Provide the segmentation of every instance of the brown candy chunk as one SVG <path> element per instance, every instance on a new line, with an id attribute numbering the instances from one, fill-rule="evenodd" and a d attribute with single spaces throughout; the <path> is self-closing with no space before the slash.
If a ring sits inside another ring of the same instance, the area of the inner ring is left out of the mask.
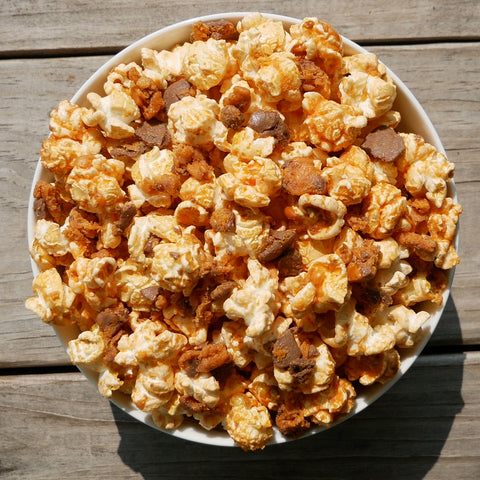
<path id="1" fill-rule="evenodd" d="M 379 247 L 375 244 L 374 240 L 369 239 L 363 241 L 361 246 L 352 249 L 352 257 L 347 266 L 347 275 L 350 282 L 366 281 L 372 279 L 376 273 L 378 264 L 381 258 L 381 253 Z"/>
<path id="2" fill-rule="evenodd" d="M 152 124 L 145 121 L 135 130 L 135 135 L 139 138 L 146 144 L 151 147 L 156 146 L 161 149 L 165 148 L 170 144 L 171 140 L 166 123 Z"/>
<path id="3" fill-rule="evenodd" d="M 233 105 L 228 105 L 221 109 L 220 116 L 220 121 L 228 128 L 230 128 L 236 131 L 240 129 L 245 120 L 244 116 L 238 108 Z"/>
<path id="4" fill-rule="evenodd" d="M 122 232 L 126 230 L 131 223 L 133 219 L 137 213 L 137 208 L 133 202 L 127 202 L 120 207 L 120 215 L 119 219 L 115 224 L 118 229 L 122 231 Z"/>
<path id="5" fill-rule="evenodd" d="M 286 436 L 296 437 L 305 432 L 310 426 L 310 422 L 304 418 L 303 409 L 282 404 L 278 411 L 275 422 L 277 427 L 282 434 Z"/>
<path id="6" fill-rule="evenodd" d="M 172 104 L 178 101 L 183 97 L 192 95 L 192 85 L 185 79 L 181 79 L 174 82 L 167 87 L 163 94 L 163 99 L 165 103 L 165 107 L 167 112 Z"/>
<path id="7" fill-rule="evenodd" d="M 315 361 L 311 359 L 301 358 L 292 361 L 289 366 L 288 369 L 289 372 L 295 380 L 297 384 L 305 383 L 310 377 L 313 373 L 315 365 Z"/>
<path id="8" fill-rule="evenodd" d="M 216 301 L 220 301 L 225 300 L 229 297 L 233 290 L 237 285 L 235 281 L 227 281 L 217 286 L 210 294 L 210 299 L 215 302 Z"/>
<path id="9" fill-rule="evenodd" d="M 226 207 L 221 207 L 213 211 L 210 219 L 210 223 L 213 230 L 221 232 L 230 232 L 235 230 L 235 216 L 232 210 Z"/>
<path id="10" fill-rule="evenodd" d="M 225 344 L 221 343 L 215 344 L 211 343 L 204 346 L 201 351 L 199 357 L 199 363 L 197 367 L 197 372 L 202 373 L 206 373 L 216 369 L 230 362 L 231 358 L 226 348 Z"/>
<path id="11" fill-rule="evenodd" d="M 35 219 L 36 221 L 46 219 L 47 215 L 47 208 L 46 201 L 42 198 L 35 198 L 34 201 L 33 206 Z"/>
<path id="12" fill-rule="evenodd" d="M 264 248 L 257 256 L 258 260 L 263 263 L 272 261 L 280 256 L 284 252 L 291 247 L 295 239 L 296 235 L 295 230 L 291 229 L 290 230 L 280 231 L 275 232 L 267 238 L 266 246 Z"/>
<path id="13" fill-rule="evenodd" d="M 280 278 L 299 275 L 303 270 L 304 272 L 304 267 L 301 254 L 297 249 L 288 249 L 279 259 L 277 265 Z"/>
<path id="14" fill-rule="evenodd" d="M 155 301 L 161 290 L 159 286 L 152 286 L 141 289 L 140 292 L 147 300 L 151 301 Z"/>
<path id="15" fill-rule="evenodd" d="M 403 232 L 398 234 L 395 238 L 399 244 L 407 247 L 409 251 L 417 255 L 421 259 L 425 261 L 430 262 L 434 260 L 438 248 L 438 244 L 431 236 L 424 234 L 420 234 L 413 232 Z"/>
<path id="16" fill-rule="evenodd" d="M 388 162 L 392 162 L 398 159 L 405 152 L 405 145 L 402 137 L 389 127 L 381 127 L 368 134 L 361 146 L 365 150 L 367 154 L 376 159 Z"/>
<path id="17" fill-rule="evenodd" d="M 309 159 L 298 158 L 286 161 L 283 166 L 283 171 L 282 186 L 287 193 L 298 196 L 305 194 L 324 194 L 327 188 L 325 181 L 313 164 L 313 160 Z"/>
<path id="18" fill-rule="evenodd" d="M 121 145 L 115 145 L 106 148 L 112 157 L 119 160 L 126 161 L 134 159 L 144 153 L 147 149 L 146 143 L 140 140 L 131 142 L 125 143 Z"/>
<path id="19" fill-rule="evenodd" d="M 203 413 L 211 410 L 210 409 L 206 404 L 197 400 L 193 397 L 181 396 L 179 399 L 180 403 L 186 410 L 197 413 Z"/>
<path id="20" fill-rule="evenodd" d="M 199 374 L 197 369 L 200 362 L 199 355 L 200 357 L 200 350 L 187 350 L 179 357 L 178 362 L 179 368 L 184 371 L 190 378 L 194 378 Z"/>
<path id="21" fill-rule="evenodd" d="M 248 126 L 257 132 L 262 137 L 274 136 L 276 142 L 284 146 L 287 145 L 290 138 L 290 131 L 278 112 L 273 111 L 257 110 L 251 116 L 248 123 Z"/>
<path id="22" fill-rule="evenodd" d="M 190 38 L 191 42 L 198 41 L 206 41 L 210 38 L 218 40 L 224 39 L 225 40 L 234 40 L 238 38 L 238 33 L 233 23 L 224 19 L 216 20 L 204 22 L 200 21 L 194 24 L 192 28 L 192 32 Z"/>
<path id="23" fill-rule="evenodd" d="M 293 362 L 302 358 L 302 353 L 290 328 L 288 329 L 280 335 L 274 343 L 272 352 L 275 366 L 279 368 L 288 368 Z"/>

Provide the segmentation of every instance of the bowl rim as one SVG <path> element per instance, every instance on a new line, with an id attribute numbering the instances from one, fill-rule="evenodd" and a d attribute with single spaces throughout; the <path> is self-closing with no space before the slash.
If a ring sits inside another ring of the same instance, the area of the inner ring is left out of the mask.
<path id="1" fill-rule="evenodd" d="M 156 42 L 167 43 L 164 37 L 169 35 L 178 36 L 178 32 L 191 28 L 194 23 L 201 21 L 205 22 L 223 19 L 237 22 L 247 15 L 258 12 L 242 11 L 210 14 L 186 19 L 169 25 L 152 32 L 138 39 L 114 55 L 90 75 L 71 98 L 72 103 L 86 104 L 86 94 L 93 90 L 95 84 L 102 86 L 110 70 L 118 64 L 139 60 L 141 48 L 146 47 L 158 50 L 170 49 L 179 42 L 174 42 L 167 46 L 154 47 Z M 443 294 L 442 304 L 437 308 L 431 306 L 432 313 L 430 318 L 422 328 L 421 338 L 414 346 L 407 349 L 400 349 L 401 365 L 394 377 L 384 384 L 377 384 L 365 388 L 356 386 L 357 396 L 352 411 L 328 427 L 322 426 L 314 427 L 299 438 L 304 438 L 333 428 L 361 412 L 386 393 L 411 367 L 423 350 L 436 328 L 445 308 L 451 289 L 455 268 L 448 271 L 448 284 Z M 205 430 L 195 421 L 185 420 L 181 426 L 173 430 L 164 430 L 154 424 L 149 414 L 138 409 L 132 402 L 128 395 L 114 392 L 108 400 L 123 411 L 137 420 L 159 431 L 181 439 L 214 446 L 233 447 L 238 446 L 226 431 Z M 446 153 L 436 129 L 421 104 L 407 86 L 388 66 L 384 64 L 389 75 L 397 87 L 397 103 L 402 102 L 413 111 L 420 126 L 414 130 L 441 153 Z M 38 180 L 49 177 L 48 173 L 43 167 L 39 158 L 34 172 L 28 204 L 27 235 L 29 249 L 34 237 L 35 223 L 33 205 L 33 191 Z M 281 21 L 286 29 L 303 20 L 298 18 L 259 11 L 263 17 L 277 21 Z M 345 55 L 357 53 L 369 53 L 368 49 L 341 35 Z M 72 338 L 72 327 L 53 326 L 55 333 L 66 350 L 68 340 Z M 80 372 L 97 388 L 98 373 L 83 367 L 77 366 Z M 274 426 L 274 436 L 267 446 L 296 440 L 283 436 Z M 449 183 L 449 195 L 454 201 L 458 200 L 454 180 Z M 35 278 L 40 273 L 40 269 L 30 255 L 31 270 Z M 455 244 L 458 250 L 459 234 L 459 225 L 457 225 Z M 189 41 L 184 34 L 183 41 Z"/>

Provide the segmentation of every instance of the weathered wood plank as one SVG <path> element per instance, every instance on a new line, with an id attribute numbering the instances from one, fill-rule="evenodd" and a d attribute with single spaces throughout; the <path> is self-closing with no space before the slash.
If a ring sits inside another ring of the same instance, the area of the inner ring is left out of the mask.
<path id="1" fill-rule="evenodd" d="M 0 268 L 2 272 L 0 294 L 1 324 L 0 347 L 0 367 L 35 365 L 55 365 L 67 362 L 67 358 L 52 330 L 23 308 L 24 300 L 31 295 L 31 277 L 26 238 L 26 217 L 29 189 L 41 142 L 48 132 L 48 113 L 62 99 L 71 97 L 89 75 L 106 60 L 109 56 L 20 60 L 1 60 L 0 96 L 0 226 Z M 453 297 L 432 341 L 437 345 L 452 344 L 478 344 L 480 340 L 479 308 L 480 270 L 476 214 L 480 207 L 479 186 L 480 174 L 476 164 L 480 153 L 478 141 L 478 126 L 480 122 L 479 91 L 476 85 L 480 74 L 477 43 L 398 47 L 378 47 L 373 50 L 407 83 L 434 121 L 450 157 L 456 164 L 456 181 L 460 200 L 466 209 L 461 220 L 461 255 L 464 260 L 457 268 L 453 289 Z M 434 88 L 426 88 L 424 83 L 432 84 L 432 80 L 425 81 L 429 76 L 434 77 Z"/>
<path id="2" fill-rule="evenodd" d="M 465 355 L 423 356 L 401 380 L 377 402 L 355 417 L 329 431 L 295 442 L 267 448 L 263 452 L 245 453 L 237 449 L 206 446 L 177 439 L 144 426 L 103 400 L 80 374 L 27 375 L 0 377 L 0 404 L 2 411 L 0 418 L 0 474 L 4 479 L 89 478 L 189 478 L 206 479 L 215 478 L 314 479 L 377 478 L 474 479 L 480 472 L 480 396 L 480 352 Z"/>
<path id="3" fill-rule="evenodd" d="M 254 1 L 204 0 L 200 4 L 188 1 L 145 0 L 140 6 L 127 0 L 117 0 L 103 3 L 92 0 L 77 2 L 70 0 L 61 3 L 7 0 L 3 2 L 0 17 L 2 28 L 0 54 L 4 56 L 31 55 L 44 55 L 51 52 L 82 51 L 110 52 L 115 51 L 149 33 L 170 24 L 200 15 L 236 11 L 262 11 L 301 18 L 309 16 L 316 16 L 330 23 L 345 36 L 359 42 L 382 43 L 404 40 L 411 41 L 438 39 L 478 39 L 480 28 L 480 7 L 477 1 L 451 0 L 431 0 L 420 2 L 409 0 L 387 4 L 380 0 L 365 0 L 361 2 L 316 0 L 307 0 L 302 2 L 258 0 Z"/>

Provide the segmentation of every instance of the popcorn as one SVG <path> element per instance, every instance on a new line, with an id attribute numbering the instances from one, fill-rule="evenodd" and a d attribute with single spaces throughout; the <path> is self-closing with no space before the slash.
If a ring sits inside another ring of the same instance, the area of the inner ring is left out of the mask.
<path id="1" fill-rule="evenodd" d="M 339 104 L 332 100 L 327 100 L 320 94 L 316 92 L 306 92 L 302 102 L 303 109 L 306 117 L 304 123 L 308 133 L 310 142 L 315 144 L 324 150 L 335 152 L 346 148 L 352 144 L 360 133 L 361 129 L 367 125 L 367 118 L 348 105 Z"/>
<path id="2" fill-rule="evenodd" d="M 143 195 L 145 200 L 156 207 L 170 207 L 173 199 L 178 193 L 180 182 L 177 175 L 173 174 L 174 159 L 173 152 L 166 149 L 160 150 L 156 145 L 148 152 L 140 156 L 132 167 L 131 172 L 132 177 L 137 187 Z"/>
<path id="3" fill-rule="evenodd" d="M 330 25 L 315 18 L 305 18 L 298 24 L 294 24 L 290 29 L 290 33 L 292 37 L 291 50 L 298 54 L 304 54 L 307 59 L 319 61 L 326 73 L 331 74 L 340 68 L 342 61 L 342 41 L 340 36 Z"/>
<path id="4" fill-rule="evenodd" d="M 447 184 L 453 175 L 454 165 L 446 159 L 445 155 L 439 152 L 431 145 L 425 142 L 420 136 L 413 134 L 401 134 L 406 146 L 404 157 L 400 162 L 399 168 L 401 168 L 405 176 L 405 188 L 415 197 L 423 195 L 433 203 L 438 208 L 440 208 L 447 194 Z"/>
<path id="5" fill-rule="evenodd" d="M 67 349 L 73 363 L 97 373 L 98 390 L 103 396 L 124 395 L 161 429 L 176 429 L 189 417 L 205 430 L 221 427 L 245 450 L 261 449 L 273 438 L 274 422 L 279 434 L 296 437 L 315 425 L 330 426 L 354 409 L 357 388 L 391 381 L 401 368 L 400 349 L 414 347 L 428 324 L 432 304 L 442 305 L 448 281 L 446 272 L 460 261 L 454 245 L 461 205 L 456 204 L 448 187 L 454 165 L 416 133 L 395 133 L 402 116 L 392 109 L 397 90 L 385 67 L 374 54 L 344 55 L 341 36 L 328 24 L 310 17 L 285 30 L 283 23 L 255 13 L 245 16 L 236 26 L 226 21 L 195 24 L 189 42 L 179 43 L 167 52 L 144 47 L 135 61 L 114 66 L 106 76 L 102 91 L 88 93 L 91 109 L 63 100 L 50 116 L 50 136 L 42 143 L 41 162 L 54 182 L 39 181 L 34 190 L 36 226 L 30 253 L 41 272 L 32 283 L 35 296 L 26 300 L 26 306 L 48 324 L 67 326 L 74 332 Z"/>
<path id="6" fill-rule="evenodd" d="M 106 136 L 115 139 L 120 139 L 128 137 L 134 134 L 134 129 L 130 124 L 140 117 L 140 112 L 134 100 L 122 90 L 114 89 L 107 96 L 103 97 L 91 91 L 87 97 L 94 110 L 88 112 L 83 115 L 83 119 L 86 125 L 91 126 L 99 125 L 105 133 Z"/>
<path id="7" fill-rule="evenodd" d="M 100 154 L 83 156 L 75 165 L 67 177 L 66 184 L 68 190 L 72 198 L 80 207 L 89 212 L 98 213 L 112 209 L 120 200 L 124 198 L 125 194 L 121 187 L 124 171 L 124 164 L 120 161 L 110 158 L 108 159 Z"/>
<path id="8" fill-rule="evenodd" d="M 217 40 L 210 38 L 205 42 L 201 41 L 197 41 L 190 45 L 183 59 L 183 65 L 182 72 L 189 81 L 195 86 L 201 90 L 207 90 L 221 83 L 223 79 L 227 76 L 232 69 L 232 60 L 229 55 L 228 46 L 225 40 Z"/>
<path id="9" fill-rule="evenodd" d="M 230 400 L 230 407 L 224 421 L 224 427 L 239 446 L 246 450 L 252 450 L 261 449 L 270 441 L 273 436 L 273 430 L 271 420 L 267 409 L 258 402 L 253 395 L 248 393 L 234 395 Z"/>
<path id="10" fill-rule="evenodd" d="M 217 119 L 219 112 L 219 106 L 215 101 L 200 93 L 197 97 L 186 96 L 171 106 L 168 112 L 168 127 L 176 143 L 186 143 L 195 146 L 207 146 L 212 143 L 222 150 L 226 149 L 228 129 Z"/>
<path id="11" fill-rule="evenodd" d="M 379 63 L 375 54 L 359 54 L 348 57 L 344 60 L 344 72 L 349 75 L 342 78 L 339 86 L 341 102 L 343 104 L 349 105 L 358 110 L 368 118 L 373 118 L 380 117 L 390 111 L 396 96 L 396 88 L 391 79 L 386 73 L 385 67 Z"/>
<path id="12" fill-rule="evenodd" d="M 234 290 L 232 294 L 224 303 L 223 307 L 228 318 L 235 320 L 243 320 L 247 328 L 245 334 L 251 337 L 256 337 L 261 335 L 267 331 L 273 323 L 275 316 L 279 309 L 278 293 L 276 293 L 278 286 L 278 278 L 271 272 L 260 264 L 257 260 L 249 259 L 248 264 L 249 276 L 241 287 Z"/>
<path id="13" fill-rule="evenodd" d="M 33 292 L 38 296 L 27 299 L 26 303 L 26 307 L 37 315 L 46 323 L 56 325 L 67 325 L 71 323 L 71 312 L 76 296 L 75 292 L 68 286 L 64 284 L 59 274 L 55 268 L 51 268 L 39 274 L 33 281 Z"/>
<path id="14" fill-rule="evenodd" d="M 359 203 L 367 196 L 372 185 L 373 175 L 373 166 L 367 154 L 361 149 L 355 146 L 350 146 L 338 159 L 330 158 L 327 162 L 327 168 L 322 169 L 322 177 L 326 179 L 329 196 L 341 201 L 345 205 L 351 205 Z"/>

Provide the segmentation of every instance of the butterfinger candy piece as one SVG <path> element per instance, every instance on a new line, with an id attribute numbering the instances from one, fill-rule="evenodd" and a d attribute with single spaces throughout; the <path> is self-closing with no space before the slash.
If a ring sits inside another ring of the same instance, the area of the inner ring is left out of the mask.
<path id="1" fill-rule="evenodd" d="M 234 24 L 224 19 L 219 19 L 221 20 L 202 22 L 201 20 L 193 25 L 190 39 L 192 42 L 197 41 L 205 41 L 211 38 L 218 40 L 234 40 L 238 38 L 238 32 L 236 29 Z"/>
<path id="2" fill-rule="evenodd" d="M 376 159 L 388 162 L 392 162 L 398 159 L 405 151 L 405 144 L 401 136 L 395 132 L 391 127 L 381 127 L 369 134 L 367 136 L 361 146 L 367 153 L 367 154 Z"/>
<path id="3" fill-rule="evenodd" d="M 225 300 L 229 297 L 233 290 L 238 284 L 234 281 L 227 281 L 217 286 L 210 294 L 210 299 L 213 301 L 220 301 Z"/>
<path id="4" fill-rule="evenodd" d="M 133 202 L 127 202 L 120 207 L 120 215 L 119 219 L 116 223 L 117 228 L 119 228 L 122 232 L 126 230 L 129 226 L 137 213 L 137 208 Z"/>
<path id="5" fill-rule="evenodd" d="M 192 94 L 191 90 L 193 86 L 185 79 L 180 79 L 169 85 L 166 89 L 163 94 L 163 98 L 165 103 L 165 108 L 167 112 L 172 104 L 178 101 L 182 98 L 186 96 L 190 96 Z"/>
<path id="6" fill-rule="evenodd" d="M 221 109 L 220 116 L 220 121 L 228 128 L 230 128 L 236 131 L 240 130 L 245 120 L 243 113 L 239 109 L 233 105 L 228 105 Z"/>
<path id="7" fill-rule="evenodd" d="M 299 275 L 303 270 L 304 272 L 304 267 L 301 254 L 297 249 L 288 249 L 279 259 L 277 265 L 278 268 L 279 278 L 283 278 L 291 276 L 295 276 Z"/>
<path id="8" fill-rule="evenodd" d="M 290 131 L 278 112 L 261 110 L 256 110 L 251 116 L 248 123 L 248 126 L 257 132 L 262 137 L 274 136 L 276 142 L 284 146 L 287 145 L 290 138 Z"/>
<path id="9" fill-rule="evenodd" d="M 275 366 L 279 368 L 288 368 L 292 363 L 301 359 L 302 357 L 302 353 L 291 330 L 289 328 L 278 337 L 274 344 L 272 352 Z"/>
<path id="10" fill-rule="evenodd" d="M 258 255 L 258 260 L 263 263 L 271 261 L 279 257 L 283 253 L 290 248 L 296 236 L 295 230 L 291 229 L 290 230 L 280 231 L 275 232 L 267 238 L 266 246 Z"/>
<path id="11" fill-rule="evenodd" d="M 325 179 L 320 176 L 319 172 L 315 167 L 312 160 L 307 159 L 299 159 L 287 160 L 283 166 L 282 186 L 290 195 L 317 194 L 321 195 L 325 193 L 327 188 Z"/>
<path id="12" fill-rule="evenodd" d="M 162 123 L 157 124 L 153 125 L 147 122 L 143 122 L 135 131 L 135 135 L 148 145 L 152 147 L 156 146 L 161 149 L 167 147 L 170 143 L 171 139 L 166 124 Z"/>

